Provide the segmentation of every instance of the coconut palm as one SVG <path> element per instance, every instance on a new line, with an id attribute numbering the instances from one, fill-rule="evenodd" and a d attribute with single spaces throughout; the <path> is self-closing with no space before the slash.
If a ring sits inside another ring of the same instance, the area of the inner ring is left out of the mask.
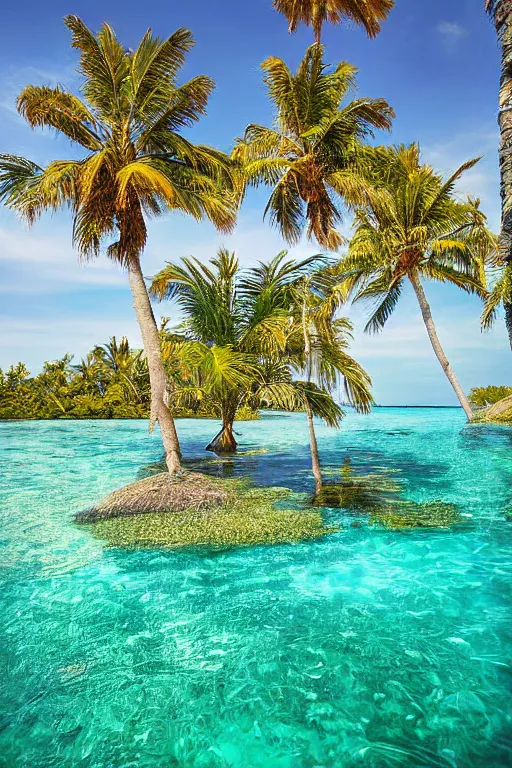
<path id="1" fill-rule="evenodd" d="M 86 357 L 81 359 L 79 363 L 72 366 L 79 381 L 80 387 L 86 395 L 103 395 L 106 387 L 106 378 L 103 370 L 94 351 L 87 353 Z"/>
<path id="2" fill-rule="evenodd" d="M 360 412 L 368 413 L 373 401 L 371 393 L 371 380 L 367 373 L 347 352 L 353 328 L 347 318 L 338 316 L 338 312 L 346 298 L 344 288 L 338 284 L 336 274 L 328 269 L 306 275 L 294 284 L 294 324 L 287 346 L 293 366 L 309 383 L 313 382 L 325 391 L 339 390 L 339 384 L 343 384 L 348 401 Z M 323 481 L 312 410 L 306 398 L 305 405 L 309 429 L 312 466 L 317 496 L 322 490 Z"/>
<path id="3" fill-rule="evenodd" d="M 481 319 L 483 328 L 488 329 L 494 324 L 499 307 L 503 307 L 505 311 L 505 320 L 509 338 L 509 342 L 512 350 L 512 311 L 507 311 L 509 305 L 512 309 L 512 264 L 505 264 L 495 267 L 492 271 L 490 290 L 488 295 L 485 299 L 484 308 Z"/>
<path id="4" fill-rule="evenodd" d="M 271 128 L 255 124 L 247 126 L 243 139 L 238 139 L 231 157 L 242 167 L 247 184 L 255 186 L 262 184 L 273 188 L 264 213 L 290 245 L 297 244 L 306 229 L 309 238 L 315 237 L 320 246 L 336 251 L 342 240 L 337 228 L 342 219 L 342 203 L 359 199 L 359 185 L 354 182 L 354 169 L 358 146 L 377 129 L 389 129 L 394 112 L 384 99 L 359 98 L 345 103 L 348 91 L 355 83 L 356 68 L 344 61 L 331 70 L 323 63 L 323 47 L 315 44 L 309 47 L 296 73 L 292 73 L 282 59 L 271 57 L 263 62 L 264 79 L 276 113 L 275 125 Z"/>
<path id="5" fill-rule="evenodd" d="M 312 257 L 301 262 L 286 259 L 285 251 L 266 264 L 261 263 L 242 274 L 236 255 L 220 248 L 218 256 L 207 265 L 193 258 L 183 258 L 179 264 L 169 264 L 154 278 L 151 291 L 160 298 L 174 298 L 186 316 L 180 330 L 188 341 L 184 345 L 173 344 L 172 354 L 182 354 L 180 367 L 195 371 L 190 385 L 177 388 L 174 394 L 179 402 L 206 396 L 218 406 L 221 413 L 222 427 L 206 448 L 217 453 L 233 453 L 237 446 L 233 426 L 237 411 L 244 405 L 255 407 L 265 404 L 290 409 L 304 406 L 306 398 L 310 399 L 312 411 L 329 423 L 337 423 L 338 410 L 329 395 L 313 385 L 309 386 L 293 382 L 290 369 L 284 357 L 291 324 L 292 285 L 318 257 Z"/>
<path id="6" fill-rule="evenodd" d="M 79 73 L 83 76 L 82 98 L 60 87 L 26 86 L 18 98 L 18 110 L 32 127 L 50 127 L 73 141 L 82 153 L 82 159 L 54 161 L 44 168 L 24 158 L 7 155 L 0 156 L 0 197 L 31 224 L 44 211 L 69 206 L 73 216 L 73 240 L 81 258 L 87 259 L 98 255 L 103 244 L 110 240 L 107 255 L 127 269 L 135 310 L 140 327 L 151 381 L 151 426 L 157 421 L 160 427 L 169 471 L 174 473 L 180 470 L 180 450 L 174 422 L 166 403 L 167 380 L 161 359 L 159 335 L 139 261 L 147 240 L 147 217 L 171 209 L 177 209 L 197 219 L 208 217 L 220 230 L 229 231 L 234 221 L 234 208 L 230 191 L 229 165 L 226 157 L 211 148 L 193 145 L 180 134 L 180 130 L 196 121 L 205 111 L 209 95 L 214 85 L 209 77 L 199 76 L 179 86 L 177 75 L 194 41 L 189 30 L 181 28 L 164 41 L 147 31 L 135 52 L 125 50 L 109 25 L 105 24 L 95 36 L 77 16 L 67 16 L 65 22 L 71 32 L 73 45 L 80 53 Z"/>
<path id="7" fill-rule="evenodd" d="M 128 399 L 132 399 L 138 402 L 141 398 L 140 385 L 144 386 L 144 380 L 147 375 L 147 367 L 140 350 L 131 350 L 127 337 L 122 337 L 119 342 L 114 335 L 107 344 L 97 345 L 93 352 L 99 367 L 100 371 L 109 386 L 114 384 L 119 386 Z"/>
<path id="8" fill-rule="evenodd" d="M 441 346 L 421 280 L 434 280 L 454 285 L 467 292 L 485 296 L 486 292 L 480 281 L 480 263 L 475 256 L 476 251 L 480 259 L 485 241 L 490 249 L 494 249 L 495 237 L 485 228 L 485 218 L 474 201 L 461 202 L 454 197 L 454 185 L 463 173 L 478 161 L 474 159 L 464 164 L 445 180 L 429 166 L 420 164 L 419 145 L 379 148 L 374 154 L 373 188 L 367 190 L 365 204 L 357 208 L 355 219 L 355 231 L 347 254 L 338 267 L 347 287 L 354 293 L 355 301 L 370 300 L 374 305 L 365 330 L 376 332 L 381 330 L 397 305 L 406 280 L 413 286 L 433 349 L 468 418 L 472 416 L 470 404 Z"/>
<path id="9" fill-rule="evenodd" d="M 510 343 L 512 348 L 512 255 L 512 154 L 510 150 L 512 141 L 512 0 L 486 0 L 485 7 L 494 22 L 502 56 L 499 104 L 499 125 L 501 137 L 500 146 L 501 195 L 502 205 L 501 254 L 503 265 L 503 275 L 496 283 L 489 303 L 484 311 L 484 324 L 494 317 L 495 308 L 502 302 Z"/>
<path id="10" fill-rule="evenodd" d="M 312 28 L 315 36 L 315 42 L 319 43 L 321 39 L 322 25 L 327 21 L 338 25 L 345 19 L 363 27 L 369 37 L 375 37 L 380 31 L 380 24 L 387 16 L 394 5 L 394 0 L 274 0 L 273 6 L 279 12 L 284 14 L 289 23 L 289 33 L 295 32 L 301 22 Z"/>

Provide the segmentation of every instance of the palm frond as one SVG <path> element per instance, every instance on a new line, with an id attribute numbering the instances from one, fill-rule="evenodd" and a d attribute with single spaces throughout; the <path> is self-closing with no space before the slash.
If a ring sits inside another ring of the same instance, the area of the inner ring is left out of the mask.
<path id="1" fill-rule="evenodd" d="M 295 386 L 299 399 L 309 404 L 314 416 L 322 419 L 329 427 L 339 427 L 344 414 L 342 409 L 334 400 L 331 394 L 310 381 L 296 381 Z"/>
<path id="2" fill-rule="evenodd" d="M 94 116 L 83 102 L 75 95 L 65 91 L 60 86 L 54 87 L 29 85 L 24 88 L 17 99 L 17 107 L 20 114 L 32 127 L 50 127 L 63 134 L 72 140 L 77 142 L 87 149 L 93 151 L 101 149 L 102 143 L 97 131 L 97 123 Z"/>

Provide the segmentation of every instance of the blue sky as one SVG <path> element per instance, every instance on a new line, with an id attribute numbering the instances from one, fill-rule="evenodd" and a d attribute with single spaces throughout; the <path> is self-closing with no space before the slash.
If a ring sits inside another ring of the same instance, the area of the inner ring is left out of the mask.
<path id="1" fill-rule="evenodd" d="M 0 47 L 0 151 L 25 155 L 40 163 L 71 155 L 70 143 L 49 133 L 32 132 L 17 115 L 14 106 L 17 93 L 26 83 L 77 85 L 76 61 L 62 17 L 67 13 L 79 14 L 94 30 L 106 19 L 126 46 L 135 47 L 147 27 L 164 37 L 182 25 L 192 29 L 196 43 L 183 71 L 183 80 L 203 72 L 217 82 L 207 117 L 189 133 L 193 140 L 214 144 L 227 152 L 249 122 L 270 123 L 271 114 L 258 66 L 267 55 L 278 55 L 295 67 L 311 40 L 311 31 L 304 28 L 290 37 L 284 19 L 272 10 L 272 0 L 196 0 L 192 3 L 162 0 L 137 5 L 115 0 L 102 1 L 26 0 L 3 8 Z M 478 195 L 494 229 L 498 229 L 499 213 L 496 118 L 499 58 L 492 27 L 483 12 L 483 0 L 398 0 L 378 39 L 369 42 L 361 31 L 349 27 L 325 28 L 326 60 L 335 63 L 344 59 L 359 67 L 359 94 L 387 98 L 397 113 L 392 134 L 380 136 L 383 143 L 420 141 L 424 158 L 446 173 L 468 158 L 483 155 L 483 160 L 462 179 L 459 192 Z M 105 259 L 79 266 L 71 244 L 71 223 L 66 213 L 44 218 L 30 231 L 5 209 L 0 211 L 1 324 L 0 367 L 22 359 L 36 372 L 44 361 L 72 351 L 79 355 L 113 335 L 127 335 L 134 347 L 141 342 L 124 273 Z M 455 404 L 454 396 L 434 357 L 413 296 L 408 291 L 382 335 L 369 337 L 361 333 L 364 311 L 349 311 L 357 327 L 352 351 L 373 376 L 376 401 L 385 404 Z M 426 287 L 441 340 L 464 387 L 511 382 L 512 360 L 501 321 L 491 333 L 479 332 L 480 301 L 446 286 L 430 284 Z M 269 258 L 286 246 L 262 219 L 265 191 L 253 192 L 244 203 L 236 231 L 230 237 L 219 236 L 208 223 L 198 224 L 173 213 L 151 223 L 148 248 L 144 258 L 144 274 L 152 275 L 168 260 L 192 254 L 203 259 L 211 258 L 220 244 L 236 250 L 243 265 Z M 315 245 L 305 241 L 292 252 L 299 256 L 317 252 Z M 156 315 L 172 315 L 172 306 L 156 305 Z"/>

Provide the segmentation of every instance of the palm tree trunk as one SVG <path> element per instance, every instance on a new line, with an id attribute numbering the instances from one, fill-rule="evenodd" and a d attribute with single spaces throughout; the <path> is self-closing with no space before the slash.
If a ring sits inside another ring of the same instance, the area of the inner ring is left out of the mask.
<path id="1" fill-rule="evenodd" d="M 164 446 L 166 463 L 170 474 L 177 474 L 181 469 L 180 459 L 181 455 L 175 424 L 166 402 L 167 380 L 165 369 L 161 358 L 160 341 L 158 330 L 139 261 L 132 259 L 128 267 L 129 282 L 132 293 L 134 307 L 141 333 L 148 366 L 151 392 L 151 423 L 158 421 Z"/>
<path id="2" fill-rule="evenodd" d="M 234 435 L 233 426 L 233 418 L 226 421 L 223 420 L 222 428 L 208 445 L 207 445 L 205 450 L 211 451 L 219 455 L 227 455 L 235 453 L 238 445 Z"/>
<path id="3" fill-rule="evenodd" d="M 315 481 L 315 495 L 319 495 L 322 491 L 323 483 L 317 441 L 314 426 L 313 414 L 307 398 L 305 404 L 307 416 L 310 440 L 310 448 L 312 463 L 312 470 Z M 311 342 L 308 328 L 306 295 L 304 296 L 302 308 L 302 323 L 304 343 L 304 352 L 307 375 L 307 381 L 311 382 Z M 305 286 L 304 291 L 307 291 Z"/>
<path id="4" fill-rule="evenodd" d="M 509 342 L 512 351 L 512 303 L 508 302 L 504 302 L 505 317 L 505 321 L 508 334 Z M 509 267 L 512 269 L 512 262 Z"/>
<path id="5" fill-rule="evenodd" d="M 489 6 L 493 8 L 493 17 L 502 54 L 499 102 L 499 113 L 498 120 L 500 131 L 500 146 L 499 150 L 501 185 L 502 215 L 502 246 L 505 260 L 512 265 L 512 0 L 496 0 Z M 509 317 L 512 316 L 512 307 L 509 307 Z"/>
<path id="6" fill-rule="evenodd" d="M 238 445 L 234 435 L 233 426 L 236 414 L 238 402 L 236 395 L 230 394 L 221 406 L 222 421 L 222 425 L 221 429 L 213 439 L 206 447 L 206 450 L 211 451 L 219 455 L 227 455 L 235 453 Z"/>
<path id="7" fill-rule="evenodd" d="M 501 68 L 498 121 L 500 132 L 499 160 L 500 164 L 500 189 L 502 205 L 501 250 L 506 264 L 512 267 L 512 0 L 497 0 L 493 2 L 487 1 L 487 7 L 492 13 L 501 50 Z M 510 345 L 512 349 L 512 303 L 504 302 L 506 324 Z"/>
<path id="8" fill-rule="evenodd" d="M 408 276 L 412 284 L 418 300 L 425 325 L 434 351 L 456 395 L 469 420 L 473 417 L 473 412 L 466 396 L 446 356 L 438 338 L 430 307 L 418 276 L 413 273 Z"/>
<path id="9" fill-rule="evenodd" d="M 319 495 L 321 493 L 323 486 L 323 481 L 319 457 L 318 446 L 314 426 L 313 415 L 308 401 L 306 399 L 306 409 L 310 439 L 310 447 L 312 462 L 312 470 L 315 481 L 315 495 Z"/>

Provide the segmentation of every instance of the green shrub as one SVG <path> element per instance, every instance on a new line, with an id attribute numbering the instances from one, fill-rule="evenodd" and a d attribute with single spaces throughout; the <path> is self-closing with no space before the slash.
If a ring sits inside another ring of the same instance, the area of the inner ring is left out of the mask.
<path id="1" fill-rule="evenodd" d="M 256 410 L 247 405 L 244 405 L 237 410 L 235 418 L 235 421 L 251 421 L 260 419 L 260 413 Z"/>
<path id="2" fill-rule="evenodd" d="M 469 398 L 471 404 L 477 407 L 485 407 L 494 404 L 500 400 L 512 394 L 512 387 L 506 386 L 489 386 L 483 387 L 473 388 L 470 393 Z"/>

